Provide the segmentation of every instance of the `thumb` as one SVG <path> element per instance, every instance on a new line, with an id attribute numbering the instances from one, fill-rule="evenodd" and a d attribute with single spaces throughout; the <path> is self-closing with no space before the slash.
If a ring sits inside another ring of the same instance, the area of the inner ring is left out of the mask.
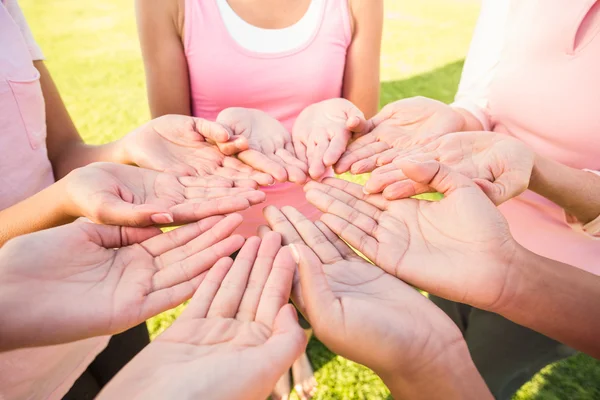
<path id="1" fill-rule="evenodd" d="M 445 196 L 449 196 L 455 191 L 462 188 L 472 188 L 476 187 L 475 183 L 470 179 L 463 175 L 436 161 L 419 162 L 412 160 L 405 159 L 398 161 L 398 165 L 406 177 L 418 183 L 424 184 L 441 193 Z"/>
<path id="2" fill-rule="evenodd" d="M 215 143 L 223 143 L 228 141 L 232 135 L 231 131 L 223 125 L 217 122 L 206 120 L 207 119 L 193 117 L 196 132 L 202 136 L 209 141 Z"/>
<path id="3" fill-rule="evenodd" d="M 140 204 L 140 205 L 129 203 L 120 199 L 116 199 L 112 201 L 99 203 L 96 210 L 89 218 L 94 222 L 109 225 L 136 227 L 142 227 L 154 225 L 164 225 L 173 223 L 173 215 L 168 209 L 148 204 Z"/>
<path id="4" fill-rule="evenodd" d="M 336 299 L 330 287 L 324 272 L 322 263 L 315 253 L 308 247 L 302 244 L 290 244 L 290 248 L 294 259 L 298 265 L 300 280 L 301 291 L 303 300 L 303 313 L 305 312 L 308 319 L 317 331 L 319 322 L 324 320 L 323 310 L 330 309 L 329 305 L 334 303 Z"/>
<path id="5" fill-rule="evenodd" d="M 373 129 L 372 120 L 366 120 L 363 113 L 357 108 L 353 108 L 348 114 L 348 117 L 346 123 L 346 128 L 350 131 L 356 134 L 355 137 L 358 137 L 368 133 Z"/>
<path id="6" fill-rule="evenodd" d="M 90 222 L 79 222 L 77 226 L 84 230 L 84 231 L 91 241 L 99 246 L 109 249 L 119 248 L 143 242 L 162 233 L 160 229 L 155 227 L 136 228 L 94 224 Z"/>
<path id="7" fill-rule="evenodd" d="M 526 190 L 528 185 L 526 183 L 518 184 L 523 180 L 518 176 L 514 176 L 509 171 L 508 173 L 504 173 L 495 179 L 493 183 L 488 180 L 477 178 L 473 180 L 492 202 L 497 206 L 521 194 Z"/>

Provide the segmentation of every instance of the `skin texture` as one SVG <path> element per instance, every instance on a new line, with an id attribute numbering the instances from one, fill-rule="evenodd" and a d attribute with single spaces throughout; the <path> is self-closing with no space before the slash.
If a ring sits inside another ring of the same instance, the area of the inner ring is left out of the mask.
<path id="1" fill-rule="evenodd" d="M 518 140 L 506 135 L 489 132 L 461 132 L 444 135 L 425 145 L 412 147 L 408 150 L 395 152 L 395 158 L 391 164 L 377 168 L 364 186 L 367 193 L 382 193 L 385 198 L 391 200 L 408 197 L 431 191 L 428 185 L 412 181 L 405 176 L 400 168 L 405 160 L 426 161 L 435 160 L 474 180 L 492 201 L 497 205 L 516 197 L 527 189 L 530 181 L 535 155 L 528 147 Z"/>
<path id="2" fill-rule="evenodd" d="M 255 169 L 269 174 L 282 183 L 288 181 L 303 184 L 307 178 L 307 165 L 296 157 L 291 135 L 282 124 L 263 111 L 253 109 L 237 108 L 229 108 L 222 111 L 217 118 L 218 122 L 228 127 L 237 136 L 243 137 L 247 141 L 249 149 L 239 153 L 238 158 L 245 163 Z"/>
<path id="3" fill-rule="evenodd" d="M 179 224 L 197 221 L 210 216 L 222 215 L 243 210 L 265 200 L 265 194 L 248 187 L 233 187 L 234 182 L 225 178 L 215 177 L 177 177 L 173 175 L 121 164 L 107 163 L 94 163 L 73 171 L 58 182 L 25 200 L 0 212 L 0 245 L 14 237 L 71 222 L 80 217 L 85 217 L 97 223 L 122 226 L 142 227 L 146 226 Z"/>
<path id="4" fill-rule="evenodd" d="M 272 206 L 268 211 L 271 228 L 282 234 L 284 241 L 293 242 L 290 246 L 299 266 L 299 280 L 295 285 L 303 295 L 298 299 L 300 308 L 310 321 L 318 338 L 334 352 L 371 368 L 382 377 L 396 398 L 432 398 L 442 393 L 449 398 L 461 398 L 466 391 L 460 381 L 469 382 L 473 391 L 472 398 L 485 398 L 490 395 L 470 360 L 463 338 L 454 323 L 440 310 L 413 288 L 359 256 L 335 234 L 321 222 L 313 223 L 292 207 L 283 207 L 280 211 Z M 440 378 L 433 381 L 424 379 L 423 371 Z M 447 373 L 451 362 L 457 375 Z"/>
<path id="5" fill-rule="evenodd" d="M 178 305 L 191 297 L 205 277 L 208 270 L 221 258 L 241 248 L 244 241 L 241 236 L 232 234 L 242 220 L 241 216 L 234 214 L 228 217 L 213 217 L 163 234 L 158 228 L 129 228 L 101 225 L 80 221 L 64 226 L 19 237 L 7 243 L 0 252 L 2 262 L 0 304 L 6 323 L 0 331 L 0 350 L 65 343 L 91 337 L 118 333 L 141 323 L 150 317 Z M 43 328 L 45 335 L 37 334 Z"/>
<path id="6" fill-rule="evenodd" d="M 221 259 L 209 272 L 186 309 L 173 325 L 146 348 L 111 381 L 98 398 L 111 399 L 117 397 L 170 398 L 186 399 L 197 398 L 226 399 L 266 399 L 281 375 L 305 349 L 306 339 L 298 323 L 293 307 L 287 304 L 295 264 L 288 249 L 281 249 L 281 237 L 275 233 L 269 233 L 262 240 L 256 237 L 248 239 L 234 262 L 229 258 Z"/>

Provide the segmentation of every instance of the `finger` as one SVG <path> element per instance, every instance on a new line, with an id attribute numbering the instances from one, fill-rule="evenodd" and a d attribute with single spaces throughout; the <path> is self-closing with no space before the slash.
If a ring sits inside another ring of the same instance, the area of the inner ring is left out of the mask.
<path id="1" fill-rule="evenodd" d="M 317 228 L 315 224 L 294 208 L 289 206 L 284 206 L 281 210 L 284 215 L 300 235 L 305 244 L 311 248 L 324 264 L 329 264 L 342 260 L 341 254 L 337 250 L 335 246 L 327 240 L 327 237 Z"/>
<path id="2" fill-rule="evenodd" d="M 381 213 L 380 209 L 362 200 L 366 196 L 363 192 L 357 197 L 343 189 L 350 187 L 349 183 L 339 188 L 330 185 L 319 183 L 315 183 L 310 186 L 306 193 L 306 199 L 314 205 L 313 201 L 317 202 L 326 206 L 326 201 L 333 201 L 331 198 L 322 196 L 325 194 L 334 198 L 347 207 L 347 209 L 352 209 L 367 216 L 376 220 L 380 217 Z M 337 205 L 331 202 L 331 207 L 336 206 Z"/>
<path id="3" fill-rule="evenodd" d="M 355 175 L 367 173 L 373 171 L 377 166 L 376 162 L 377 160 L 377 155 L 364 159 L 359 161 L 353 164 L 350 170 L 352 174 L 356 174 Z"/>
<path id="4" fill-rule="evenodd" d="M 148 253 L 155 257 L 185 244 L 207 231 L 214 226 L 220 221 L 225 218 L 222 216 L 213 216 L 197 222 L 189 224 L 162 234 L 161 235 L 158 228 L 154 228 L 159 234 L 140 243 Z M 111 246 L 115 248 L 120 246 Z"/>
<path id="5" fill-rule="evenodd" d="M 335 178 L 327 178 L 321 183 L 338 189 L 339 189 L 355 197 L 372 205 L 381 210 L 385 210 L 389 205 L 391 203 L 379 195 L 370 195 L 364 193 L 364 187 L 358 184 L 341 179 Z M 312 189 L 317 189 L 321 187 L 315 182 L 311 182 L 305 186 L 305 191 Z"/>
<path id="6" fill-rule="evenodd" d="M 199 199 L 203 200 L 219 198 L 240 195 L 246 192 L 253 191 L 249 188 L 229 187 L 184 187 L 183 190 L 184 197 L 187 199 Z"/>
<path id="7" fill-rule="evenodd" d="M 364 135 L 370 132 L 374 128 L 373 124 L 371 120 L 366 120 L 363 113 L 359 111 L 359 114 L 350 116 L 347 121 L 346 126 L 349 130 L 359 136 Z"/>
<path id="8" fill-rule="evenodd" d="M 289 301 L 296 264 L 292 257 L 289 247 L 285 247 L 280 249 L 276 255 L 272 268 L 262 291 L 256 314 L 255 320 L 269 326 L 273 326 L 278 313 Z"/>
<path id="9" fill-rule="evenodd" d="M 343 202 L 327 193 L 316 190 L 309 190 L 307 193 L 307 199 L 320 210 L 324 213 L 327 213 L 335 215 L 353 224 L 369 235 L 374 236 L 378 228 L 378 224 L 375 219 L 346 204 Z M 374 209 L 375 208 L 365 203 L 365 207 Z M 378 217 L 381 211 L 375 209 L 375 212 Z"/>
<path id="10" fill-rule="evenodd" d="M 207 120 L 203 118 L 192 117 L 194 124 L 194 128 L 196 133 L 200 135 L 212 143 L 223 143 L 228 141 L 231 136 L 231 132 L 223 125 L 217 122 Z"/>
<path id="11" fill-rule="evenodd" d="M 313 327 L 317 331 L 321 329 L 321 324 L 328 323 L 332 323 L 331 319 L 332 307 L 339 306 L 339 303 L 332 291 L 323 270 L 323 266 L 318 257 L 310 248 L 305 245 L 299 244 L 292 244 L 290 247 L 294 259 L 298 265 L 300 280 L 306 313 Z"/>
<path id="12" fill-rule="evenodd" d="M 294 151 L 296 155 L 297 158 L 302 162 L 308 165 L 307 150 L 306 146 L 299 140 L 293 140 Z"/>
<path id="13" fill-rule="evenodd" d="M 218 199 L 208 200 L 201 202 L 189 202 L 173 206 L 170 210 L 173 215 L 173 219 L 179 223 L 191 222 L 200 220 L 210 216 L 225 215 L 244 210 L 249 208 L 251 204 L 249 200 L 243 197 L 227 197 Z"/>
<path id="14" fill-rule="evenodd" d="M 262 186 L 266 186 L 273 183 L 273 178 L 271 174 L 258 171 L 239 160 L 233 157 L 225 157 L 223 160 L 223 169 L 217 170 L 226 174 L 225 176 L 235 180 L 240 179 L 252 179 Z M 238 171 L 233 173 L 230 170 Z"/>
<path id="15" fill-rule="evenodd" d="M 280 182 L 284 182 L 287 181 L 287 173 L 284 166 L 279 163 L 274 161 L 267 156 L 255 150 L 247 150 L 238 154 L 238 158 L 243 162 L 258 171 L 270 174 L 275 179 Z"/>
<path id="16" fill-rule="evenodd" d="M 365 145 L 353 151 L 348 151 L 343 155 L 339 161 L 336 166 L 336 172 L 339 173 L 345 172 L 355 166 L 354 164 L 377 155 L 389 149 L 389 146 L 386 142 L 376 141 Z"/>
<path id="17" fill-rule="evenodd" d="M 233 265 L 221 285 L 208 311 L 207 318 L 212 318 L 216 317 L 225 318 L 232 318 L 236 315 L 246 288 L 250 273 L 255 262 L 261 241 L 258 237 L 252 237 L 247 240 L 234 261 Z"/>
<path id="18" fill-rule="evenodd" d="M 464 188 L 472 188 L 477 186 L 472 180 L 461 174 L 453 171 L 448 167 L 436 161 L 430 161 L 422 163 L 406 160 L 402 160 L 399 165 L 406 176 L 414 181 L 430 187 L 443 194 L 445 197 L 450 196 L 457 190 Z"/>
<path id="19" fill-rule="evenodd" d="M 515 185 L 516 182 L 522 181 L 521 176 L 512 176 L 515 174 L 505 173 L 496 178 L 493 183 L 485 179 L 477 178 L 472 181 L 480 188 L 493 203 L 497 206 L 519 195 L 528 188 L 526 185 Z"/>
<path id="20" fill-rule="evenodd" d="M 367 257 L 375 262 L 377 261 L 378 241 L 373 237 L 367 234 L 358 227 L 351 224 L 351 222 L 332 214 L 325 214 L 321 216 L 321 221 L 335 233 L 351 246 L 359 251 Z"/>
<path id="21" fill-rule="evenodd" d="M 200 177 L 192 177 L 188 176 L 184 177 L 179 177 L 178 179 L 181 184 L 186 187 L 193 187 L 214 188 L 218 187 L 225 188 L 230 188 L 234 186 L 234 182 L 231 180 L 224 177 L 213 175 L 214 176 Z"/>
<path id="22" fill-rule="evenodd" d="M 292 165 L 302 170 L 303 172 L 308 173 L 308 167 L 306 163 L 298 159 L 293 151 L 290 151 L 286 149 L 277 149 L 275 154 L 281 158 L 283 162 L 287 164 Z"/>
<path id="23" fill-rule="evenodd" d="M 287 180 L 294 183 L 304 183 L 306 180 L 306 175 L 301 169 L 294 165 L 290 164 L 286 162 L 280 157 L 274 154 L 268 156 L 271 160 L 277 163 L 284 168 L 285 168 L 286 172 Z M 286 151 L 281 149 L 279 150 Z"/>
<path id="24" fill-rule="evenodd" d="M 407 180 L 406 176 L 402 170 L 397 168 L 394 166 L 390 172 L 378 173 L 377 174 L 373 173 L 369 179 L 365 184 L 364 191 L 368 193 L 381 193 L 384 189 L 393 184 L 399 182 Z"/>
<path id="25" fill-rule="evenodd" d="M 207 249 L 194 254 L 189 257 L 171 264 L 162 266 L 159 269 L 154 275 L 152 279 L 152 291 L 156 291 L 171 287 L 184 282 L 192 280 L 209 269 L 220 259 L 228 256 L 241 248 L 244 242 L 243 236 L 238 235 L 234 235 L 219 242 Z"/>
<path id="26" fill-rule="evenodd" d="M 351 135 L 350 131 L 344 129 L 343 131 L 338 132 L 332 137 L 326 150 L 323 156 L 323 162 L 326 167 L 332 166 L 339 160 L 342 155 L 346 150 L 348 143 L 350 139 Z"/>
<path id="27" fill-rule="evenodd" d="M 264 239 L 264 237 L 267 233 L 272 232 L 272 231 L 269 226 L 265 225 L 260 225 L 257 229 L 257 236 L 262 239 Z"/>
<path id="28" fill-rule="evenodd" d="M 241 321 L 255 321 L 261 298 L 263 291 L 271 273 L 275 259 L 281 247 L 281 235 L 271 232 L 266 234 L 261 241 L 257 256 L 253 266 L 235 318 Z M 266 326 L 272 326 L 273 320 L 271 324 Z M 282 303 L 279 308 L 284 305 Z"/>
<path id="29" fill-rule="evenodd" d="M 87 235 L 92 241 L 98 245 L 108 249 L 118 248 L 148 241 L 162 234 L 159 228 L 153 227 L 138 228 L 126 227 L 120 227 L 107 225 L 95 224 L 88 220 L 84 220 L 81 218 L 74 223 L 80 223 L 81 228 L 85 231 Z"/>
<path id="30" fill-rule="evenodd" d="M 237 154 L 248 149 L 249 145 L 247 138 L 243 136 L 233 136 L 229 141 L 220 143 L 216 143 L 217 146 L 222 154 L 230 156 L 231 155 Z"/>
<path id="31" fill-rule="evenodd" d="M 183 260 L 211 247 L 220 241 L 225 239 L 232 235 L 235 230 L 242 222 L 243 218 L 238 214 L 233 214 L 224 218 L 212 226 L 205 230 L 195 230 L 196 236 L 185 242 L 176 235 L 186 227 L 169 232 L 162 240 L 168 244 L 169 241 L 178 242 L 179 245 L 172 248 L 164 252 L 157 252 L 158 244 L 152 243 L 152 250 L 149 244 L 144 247 L 157 257 L 156 263 L 160 266 L 167 266 Z M 185 231 L 180 234 L 185 237 L 189 234 Z M 229 254 L 224 255 L 229 257 Z M 162 251 L 166 246 L 161 249 Z"/>
<path id="32" fill-rule="evenodd" d="M 324 137 L 320 137 L 316 143 L 309 161 L 309 173 L 312 178 L 317 180 L 322 177 L 325 173 L 326 169 L 323 160 L 325 153 L 329 145 L 329 141 Z"/>
<path id="33" fill-rule="evenodd" d="M 96 212 L 88 217 L 93 222 L 107 225 L 111 225 L 135 227 L 143 227 L 158 224 L 168 224 L 173 222 L 173 216 L 167 208 L 148 204 L 135 204 L 129 203 L 116 196 L 109 199 L 104 199 Z"/>
<path id="34" fill-rule="evenodd" d="M 347 148 L 347 153 L 350 153 L 358 150 L 366 146 L 374 143 L 377 142 L 377 137 L 375 134 L 371 133 L 363 136 L 352 142 Z"/>
<path id="35" fill-rule="evenodd" d="M 234 183 L 234 187 L 242 187 L 254 189 L 258 189 L 258 185 L 256 181 L 251 179 L 238 179 L 233 181 Z"/>
<path id="36" fill-rule="evenodd" d="M 288 245 L 292 243 L 304 243 L 302 238 L 291 223 L 277 207 L 273 206 L 268 206 L 263 210 L 263 214 L 267 222 L 272 230 L 281 234 L 282 238 L 282 245 Z"/>
<path id="37" fill-rule="evenodd" d="M 213 268 L 209 270 L 184 312 L 181 314 L 180 319 L 205 318 L 216 294 L 221 284 L 225 278 L 233 264 L 233 259 L 226 257 L 217 261 Z"/>
<path id="38" fill-rule="evenodd" d="M 347 260 L 356 259 L 361 259 L 361 257 L 352 249 L 338 236 L 333 232 L 321 221 L 316 221 L 315 224 L 320 231 L 326 236 L 330 243 L 334 245 L 343 258 Z"/>
<path id="39" fill-rule="evenodd" d="M 385 151 L 378 155 L 376 162 L 377 166 L 383 166 L 392 163 L 392 162 L 398 155 L 398 150 L 394 148 Z"/>
<path id="40" fill-rule="evenodd" d="M 390 185 L 385 188 L 382 194 L 388 200 L 395 200 L 409 198 L 421 194 L 434 192 L 436 191 L 431 189 L 428 185 L 415 182 L 411 180 L 404 180 L 406 181 L 397 182 Z"/>

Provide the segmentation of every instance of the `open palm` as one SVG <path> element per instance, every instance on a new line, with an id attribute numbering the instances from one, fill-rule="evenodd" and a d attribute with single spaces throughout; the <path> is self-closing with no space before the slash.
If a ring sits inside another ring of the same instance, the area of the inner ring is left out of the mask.
<path id="1" fill-rule="evenodd" d="M 426 161 L 435 160 L 476 181 L 492 201 L 498 205 L 520 194 L 528 188 L 535 154 L 524 144 L 517 139 L 506 135 L 489 132 L 460 132 L 445 135 L 430 143 L 397 153 L 393 163 L 376 169 L 365 186 L 366 190 L 370 193 L 378 193 L 383 191 L 384 197 L 391 199 L 406 197 L 432 190 L 428 185 L 417 183 L 406 178 L 399 167 L 405 158 L 420 161 Z"/>
<path id="2" fill-rule="evenodd" d="M 372 131 L 349 145 L 347 150 L 336 166 L 336 172 L 341 173 L 349 170 L 356 174 L 370 172 L 378 165 L 388 164 L 394 157 L 395 153 L 415 145 L 427 142 L 445 134 L 462 130 L 465 122 L 463 117 L 449 106 L 439 101 L 419 96 L 400 100 L 387 105 L 375 116 L 370 121 Z"/>
<path id="3" fill-rule="evenodd" d="M 118 333 L 136 325 L 161 312 L 176 306 L 191 297 L 204 277 L 204 273 L 219 259 L 239 249 L 245 240 L 239 235 L 231 236 L 243 219 L 235 213 L 227 218 L 215 217 L 162 234 L 158 228 L 125 228 L 101 225 L 80 221 L 60 227 L 20 237 L 10 241 L 2 248 L 2 297 L 11 305 L 3 315 L 6 320 L 14 343 L 28 346 L 64 343 L 94 336 Z M 47 334 L 37 334 L 42 328 Z M 9 342 L 3 334 L 3 344 Z"/>
<path id="4" fill-rule="evenodd" d="M 417 370 L 429 363 L 445 350 L 446 345 L 460 339 L 460 333 L 452 322 L 438 309 L 417 291 L 403 282 L 357 255 L 350 247 L 321 222 L 313 223 L 292 207 L 285 207 L 280 210 L 270 206 L 269 217 L 272 229 L 280 233 L 296 252 L 299 263 L 300 277 L 298 284 L 303 294 L 301 308 L 313 327 L 317 337 L 333 351 L 343 356 L 368 366 L 384 376 L 402 370 L 406 373 L 413 368 Z"/>
<path id="5" fill-rule="evenodd" d="M 248 239 L 235 261 L 228 258 L 220 260 L 207 275 L 185 311 L 172 326 L 136 357 L 104 390 L 99 398 L 129 397 L 160 398 L 263 399 L 267 397 L 284 370 L 289 368 L 306 344 L 306 339 L 295 317 L 293 307 L 287 305 L 295 265 L 288 250 L 280 250 L 281 237 L 271 232 L 262 241 L 256 237 Z"/>
<path id="6" fill-rule="evenodd" d="M 179 177 L 142 168 L 112 163 L 95 163 L 73 171 L 65 180 L 70 206 L 69 212 L 73 217 L 84 216 L 98 223 L 128 226 L 147 226 L 155 224 L 188 223 L 214 215 L 221 215 L 243 210 L 264 200 L 265 196 L 262 192 L 247 187 L 233 187 L 233 181 L 216 177 Z"/>
<path id="7" fill-rule="evenodd" d="M 510 235 L 507 223 L 494 206 L 471 180 L 446 168 L 435 162 L 423 164 L 412 164 L 404 166 L 404 172 L 416 181 L 425 182 L 446 195 L 442 201 L 434 202 L 412 199 L 389 201 L 378 195 L 365 195 L 359 185 L 335 179 L 328 179 L 325 184 L 311 183 L 307 190 L 307 199 L 325 213 L 321 219 L 329 228 L 387 272 L 418 287 L 442 297 L 484 308 L 489 307 L 501 299 L 508 274 L 507 263 L 514 254 L 515 244 Z"/>

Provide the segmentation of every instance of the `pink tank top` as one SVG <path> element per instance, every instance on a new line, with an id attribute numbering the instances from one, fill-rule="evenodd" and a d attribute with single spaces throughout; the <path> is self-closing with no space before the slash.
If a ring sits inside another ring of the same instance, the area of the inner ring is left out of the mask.
<path id="1" fill-rule="evenodd" d="M 494 131 L 510 134 L 520 139 L 540 154 L 577 169 L 600 170 L 600 72 L 600 2 L 593 0 L 533 0 L 529 1 L 513 1 L 509 17 L 510 23 L 503 52 L 490 89 L 489 107 Z M 538 254 L 580 267 L 596 274 L 600 274 L 600 240 L 574 230 L 566 223 L 562 209 L 543 197 L 529 191 L 499 207 L 509 221 L 512 233 L 521 244 Z"/>
<path id="2" fill-rule="evenodd" d="M 6 208 L 38 192 L 54 182 L 51 164 L 48 159 L 46 145 L 45 107 L 39 80 L 39 73 L 32 63 L 30 54 L 19 29 L 6 9 L 0 1 L 0 209 Z M 94 338 L 70 344 L 19 350 L 0 353 L 0 399 L 60 399 L 106 344 L 108 338 Z"/>
<path id="3" fill-rule="evenodd" d="M 311 38 L 303 45 L 289 52 L 271 54 L 251 52 L 240 46 L 230 35 L 222 19 L 216 0 L 185 0 L 184 46 L 189 70 L 192 111 L 194 116 L 214 120 L 221 111 L 229 107 L 241 107 L 259 109 L 269 114 L 278 120 L 291 132 L 294 121 L 304 108 L 314 103 L 328 99 L 341 97 L 347 49 L 351 42 L 351 31 L 347 0 L 325 0 L 320 11 L 320 21 Z M 271 204 L 278 206 L 293 205 L 314 221 L 320 213 L 306 201 L 302 188 L 297 185 L 286 183 L 263 188 L 267 195 L 267 202 L 243 212 L 244 222 L 238 232 L 246 236 L 255 235 L 257 226 L 265 223 L 262 213 L 264 207 Z"/>

